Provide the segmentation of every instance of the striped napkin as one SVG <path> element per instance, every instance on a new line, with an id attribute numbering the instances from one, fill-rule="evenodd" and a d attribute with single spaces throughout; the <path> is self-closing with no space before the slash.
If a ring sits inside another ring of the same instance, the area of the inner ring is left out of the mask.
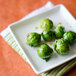
<path id="1" fill-rule="evenodd" d="M 71 69 L 75 64 L 76 66 L 76 58 L 66 63 L 55 68 L 51 70 L 41 74 L 41 76 L 61 76 L 66 72 Z M 27 61 L 24 54 L 23 54 L 18 45 L 11 34 L 9 30 L 9 28 L 6 28 L 5 30 L 1 32 L 1 36 L 6 40 L 6 43 L 7 41 L 9 45 L 13 47 L 11 48 L 14 48 L 19 55 L 21 55 L 22 58 L 26 61 Z M 38 9 L 34 11 L 22 19 L 20 20 L 23 20 L 27 18 L 38 14 L 42 12 L 46 11 L 50 9 L 54 6 L 51 2 L 49 2 L 41 8 Z"/>

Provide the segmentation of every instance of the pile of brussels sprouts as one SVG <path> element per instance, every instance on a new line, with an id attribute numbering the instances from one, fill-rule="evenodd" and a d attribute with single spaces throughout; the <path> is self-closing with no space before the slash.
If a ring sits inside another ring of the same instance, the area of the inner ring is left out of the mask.
<path id="1" fill-rule="evenodd" d="M 54 49 L 57 53 L 61 55 L 65 55 L 68 54 L 69 50 L 69 46 L 75 43 L 76 41 L 76 33 L 71 31 L 64 31 L 64 27 L 62 26 L 58 26 L 54 27 L 54 29 L 52 29 L 53 27 L 53 22 L 49 19 L 44 19 L 40 21 L 40 26 L 43 32 L 40 34 L 39 34 L 35 32 L 29 33 L 26 39 L 26 43 L 31 46 L 34 47 L 34 46 L 38 46 L 39 45 L 41 41 L 41 38 L 42 36 L 45 41 L 52 41 L 53 39 L 54 38 L 58 38 L 54 41 L 53 46 L 54 44 Z M 41 44 L 39 48 L 37 50 L 38 56 L 43 59 L 47 61 L 48 61 L 53 53 L 53 49 L 46 44 L 44 43 L 42 44 Z M 58 39 L 59 38 L 61 39 Z"/>

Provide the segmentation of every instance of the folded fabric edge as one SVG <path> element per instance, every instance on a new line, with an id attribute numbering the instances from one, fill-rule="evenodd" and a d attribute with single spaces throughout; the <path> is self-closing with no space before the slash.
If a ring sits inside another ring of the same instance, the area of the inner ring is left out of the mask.
<path id="1" fill-rule="evenodd" d="M 41 76 L 61 76 L 68 72 L 70 69 L 76 65 L 76 58 L 73 59 L 68 62 L 57 67 L 52 70 L 49 71 L 41 74 Z"/>
<path id="2" fill-rule="evenodd" d="M 73 67 L 76 65 L 76 58 L 72 59 L 69 63 L 68 61 L 67 64 L 57 75 L 57 76 L 61 76 L 66 73 Z"/>

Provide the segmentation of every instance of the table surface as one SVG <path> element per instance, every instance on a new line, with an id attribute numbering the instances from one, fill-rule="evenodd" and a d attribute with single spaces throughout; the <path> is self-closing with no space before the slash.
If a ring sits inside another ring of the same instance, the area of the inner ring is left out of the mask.
<path id="1" fill-rule="evenodd" d="M 49 1 L 50 1 L 54 4 L 56 5 L 59 4 L 64 4 L 74 17 L 76 18 L 76 0 L 0 0 L 0 32 L 5 29 L 8 25 L 16 21 L 17 21 L 22 18 L 26 15 L 34 10 L 37 10 L 35 9 L 39 8 L 44 5 Z M 20 55 L 17 54 L 16 51 L 9 46 L 7 42 L 5 42 L 5 41 L 0 35 L 0 76 L 39 76 L 41 75 L 37 75 L 32 69 L 28 63 L 23 60 L 20 56 Z M 74 67 L 72 67 L 74 68 L 70 70 L 65 76 L 76 76 L 76 66 Z"/>

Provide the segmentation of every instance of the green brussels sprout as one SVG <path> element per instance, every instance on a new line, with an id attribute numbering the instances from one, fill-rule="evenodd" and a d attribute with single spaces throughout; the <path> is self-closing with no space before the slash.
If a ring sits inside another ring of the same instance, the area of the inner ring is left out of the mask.
<path id="1" fill-rule="evenodd" d="M 37 33 L 33 32 L 31 33 L 29 33 L 26 39 L 26 43 L 31 46 L 37 46 L 41 41 L 41 35 Z"/>
<path id="2" fill-rule="evenodd" d="M 63 39 L 67 42 L 71 44 L 75 43 L 76 41 L 76 33 L 75 33 L 71 31 L 68 31 L 63 34 Z"/>
<path id="3" fill-rule="evenodd" d="M 62 37 L 64 33 L 64 27 L 60 26 L 56 26 L 54 30 L 55 36 L 58 38 Z"/>
<path id="4" fill-rule="evenodd" d="M 40 21 L 40 26 L 43 31 L 47 29 L 48 30 L 50 30 L 53 26 L 53 22 L 49 19 L 44 19 Z"/>
<path id="5" fill-rule="evenodd" d="M 48 61 L 53 53 L 53 49 L 51 48 L 46 44 L 42 44 L 37 50 L 38 56 L 43 59 L 47 61 Z"/>
<path id="6" fill-rule="evenodd" d="M 51 41 L 52 40 L 54 36 L 53 31 L 47 30 L 46 30 L 42 32 L 41 35 L 45 41 Z"/>
<path id="7" fill-rule="evenodd" d="M 65 55 L 68 54 L 69 50 L 69 46 L 62 37 L 61 39 L 55 40 L 55 42 L 53 43 L 55 51 L 59 54 L 61 55 Z"/>

